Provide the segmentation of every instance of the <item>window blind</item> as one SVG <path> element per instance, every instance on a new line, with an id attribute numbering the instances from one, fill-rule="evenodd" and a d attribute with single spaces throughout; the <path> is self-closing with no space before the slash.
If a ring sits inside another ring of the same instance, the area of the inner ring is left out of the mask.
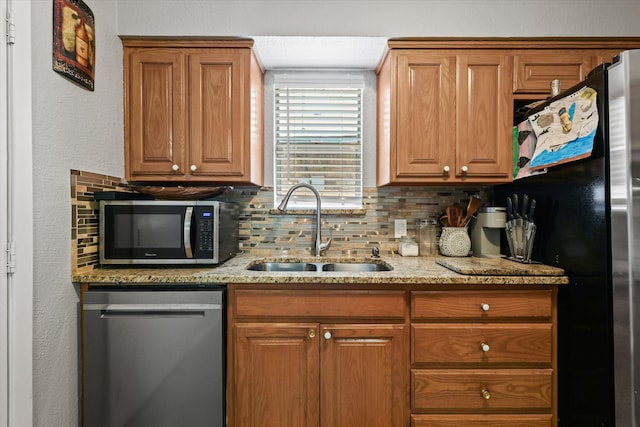
<path id="1" fill-rule="evenodd" d="M 361 208 L 362 201 L 362 87 L 323 87 L 319 85 L 297 85 L 275 85 L 274 104 L 274 148 L 274 196 L 276 206 L 292 185 L 303 182 L 313 185 L 322 196 L 322 208 Z M 310 191 L 298 190 L 292 195 L 288 208 L 303 208 L 315 207 L 315 199 Z"/>

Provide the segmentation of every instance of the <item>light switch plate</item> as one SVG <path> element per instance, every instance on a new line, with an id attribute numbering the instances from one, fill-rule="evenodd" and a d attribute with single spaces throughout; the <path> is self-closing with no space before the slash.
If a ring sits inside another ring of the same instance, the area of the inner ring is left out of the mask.
<path id="1" fill-rule="evenodd" d="M 406 219 L 396 219 L 394 223 L 395 238 L 400 238 L 403 236 L 407 235 L 407 223 Z"/>

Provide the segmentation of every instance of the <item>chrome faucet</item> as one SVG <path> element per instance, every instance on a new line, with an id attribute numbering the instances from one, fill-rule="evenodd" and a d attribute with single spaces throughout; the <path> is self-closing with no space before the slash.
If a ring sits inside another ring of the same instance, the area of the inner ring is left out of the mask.
<path id="1" fill-rule="evenodd" d="M 311 185 L 304 183 L 299 183 L 292 186 L 282 200 L 277 209 L 284 212 L 291 196 L 294 191 L 299 188 L 306 188 L 312 191 L 316 199 L 316 229 L 314 253 L 315 256 L 320 257 L 323 251 L 327 250 L 331 243 L 331 236 L 327 242 L 323 243 L 321 237 L 321 198 L 319 192 Z"/>

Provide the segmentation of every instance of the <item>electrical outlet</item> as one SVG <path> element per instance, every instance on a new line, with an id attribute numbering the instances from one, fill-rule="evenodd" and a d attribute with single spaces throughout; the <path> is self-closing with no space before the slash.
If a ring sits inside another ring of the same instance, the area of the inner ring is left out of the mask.
<path id="1" fill-rule="evenodd" d="M 407 223 L 406 219 L 396 219 L 394 223 L 395 234 L 395 238 L 400 238 L 403 236 L 407 235 Z"/>

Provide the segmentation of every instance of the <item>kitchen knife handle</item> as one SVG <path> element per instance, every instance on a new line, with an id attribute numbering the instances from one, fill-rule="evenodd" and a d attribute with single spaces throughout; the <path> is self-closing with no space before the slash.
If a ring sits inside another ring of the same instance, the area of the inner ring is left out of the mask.
<path id="1" fill-rule="evenodd" d="M 508 220 L 512 220 L 514 218 L 513 213 L 513 207 L 512 200 L 510 196 L 508 196 L 506 197 L 507 201 L 507 212 Z"/>
<path id="2" fill-rule="evenodd" d="M 514 193 L 512 197 L 513 197 L 513 208 L 514 218 L 520 218 L 519 210 L 518 195 Z"/>
<path id="3" fill-rule="evenodd" d="M 525 220 L 527 220 L 529 212 L 528 213 L 529 207 L 529 196 L 526 194 L 523 195 L 522 208 L 522 215 Z"/>
<path id="4" fill-rule="evenodd" d="M 537 204 L 536 199 L 532 199 L 528 217 L 529 222 L 533 222 L 533 219 L 536 207 Z"/>

